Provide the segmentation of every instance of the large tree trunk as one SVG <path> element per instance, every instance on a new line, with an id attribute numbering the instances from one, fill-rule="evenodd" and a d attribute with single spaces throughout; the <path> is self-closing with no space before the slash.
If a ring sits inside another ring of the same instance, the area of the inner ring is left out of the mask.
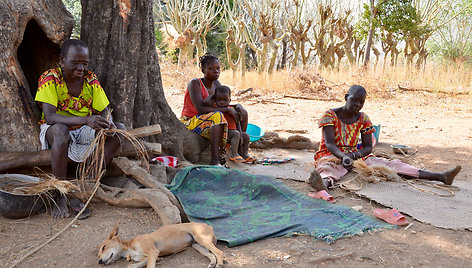
<path id="1" fill-rule="evenodd" d="M 37 88 L 37 82 L 41 73 L 57 64 L 60 52 L 60 44 L 71 35 L 73 24 L 73 17 L 66 9 L 61 0 L 2 0 L 0 5 L 0 117 L 3 121 L 0 125 L 0 151 L 4 152 L 13 151 L 34 151 L 40 149 L 39 138 L 39 128 L 37 122 L 40 117 L 39 109 L 34 102 L 34 98 Z"/>
<path id="2" fill-rule="evenodd" d="M 199 150 L 195 135 L 191 134 L 177 118 L 169 106 L 164 95 L 159 64 L 156 49 L 152 11 L 152 1 L 142 0 L 81 0 L 82 6 L 81 39 L 88 44 L 90 56 L 90 67 L 97 75 L 110 100 L 115 120 L 122 122 L 130 129 L 153 124 L 160 124 L 162 128 L 162 133 L 151 138 L 161 143 L 164 151 L 168 154 L 182 158 L 185 152 L 188 160 L 195 161 L 195 154 L 190 154 Z"/>

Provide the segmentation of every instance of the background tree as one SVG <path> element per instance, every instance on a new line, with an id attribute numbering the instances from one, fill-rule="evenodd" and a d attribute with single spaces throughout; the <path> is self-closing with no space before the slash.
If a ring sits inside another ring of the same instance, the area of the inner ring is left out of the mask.
<path id="1" fill-rule="evenodd" d="M 432 54 L 439 55 L 442 60 L 446 61 L 451 61 L 454 63 L 463 63 L 472 64 L 472 7 L 467 7 L 472 1 L 468 0 L 467 1 L 453 2 L 449 7 L 448 14 L 454 14 L 463 9 L 465 10 L 457 16 L 449 23 L 440 28 L 436 33 L 432 35 L 431 40 L 430 50 Z"/>
<path id="2" fill-rule="evenodd" d="M 158 11 L 165 31 L 172 41 L 179 49 L 179 67 L 186 63 L 193 58 L 194 48 L 197 47 L 197 56 L 203 55 L 206 51 L 206 37 L 209 31 L 218 25 L 219 20 L 215 20 L 221 11 L 223 6 L 215 0 L 190 0 L 186 1 L 176 0 L 168 0 L 163 2 L 157 1 Z"/>
<path id="3" fill-rule="evenodd" d="M 336 65 L 336 55 L 343 55 L 342 49 L 348 37 L 349 36 L 341 34 L 342 26 L 347 19 L 348 19 L 349 13 L 344 14 L 344 17 L 338 14 L 339 7 L 340 6 L 328 3 L 323 4 L 319 4 L 318 9 L 316 22 L 314 24 L 314 44 L 310 44 L 316 49 L 316 55 L 319 60 L 319 67 L 326 68 L 334 68 Z"/>
<path id="4" fill-rule="evenodd" d="M 450 6 L 454 4 L 455 1 L 451 0 L 413 0 L 414 5 L 419 18 L 416 27 L 416 31 L 406 37 L 405 55 L 407 58 L 407 64 L 411 66 L 414 55 L 418 55 L 415 66 L 418 69 L 426 64 L 426 59 L 429 54 L 426 45 L 428 40 L 434 33 L 454 19 L 472 5 L 472 3 L 470 3 L 455 11 L 456 12 L 451 12 Z"/>
<path id="5" fill-rule="evenodd" d="M 310 55 L 312 50 L 308 47 L 308 53 L 307 55 L 306 45 L 310 40 L 309 32 L 312 28 L 314 17 L 312 13 L 308 9 L 308 5 L 306 1 L 302 0 L 294 0 L 290 1 L 287 1 L 288 5 L 287 6 L 287 25 L 288 29 L 287 30 L 290 34 L 290 47 L 293 52 L 293 58 L 291 62 L 290 68 L 292 69 L 298 66 L 299 60 L 301 54 L 302 62 L 303 66 L 305 66 Z"/>
<path id="6" fill-rule="evenodd" d="M 364 11 L 358 25 L 358 33 L 363 39 L 368 31 L 368 27 L 372 27 L 374 29 L 373 40 L 380 40 L 383 52 L 384 52 L 384 65 L 390 52 L 391 62 L 393 66 L 400 51 L 397 48 L 398 44 L 408 36 L 419 34 L 418 25 L 419 18 L 411 0 L 383 0 L 378 2 L 374 8 L 376 12 L 376 16 L 372 18 L 372 7 L 364 4 Z"/>
<path id="7" fill-rule="evenodd" d="M 363 64 L 365 67 L 369 63 L 370 57 L 370 52 L 373 40 L 373 38 L 375 31 L 374 21 L 376 17 L 377 13 L 377 9 L 375 5 L 375 0 L 370 0 L 370 13 L 369 30 L 368 34 L 366 47 L 365 52 L 365 56 Z"/>
<path id="8" fill-rule="evenodd" d="M 248 29 L 245 33 L 246 42 L 251 49 L 256 52 L 257 58 L 257 68 L 259 73 L 266 72 L 272 72 L 275 66 L 275 62 L 278 51 L 279 43 L 284 38 L 285 34 L 282 32 L 280 16 L 283 11 L 280 8 L 280 1 L 272 0 L 241 0 L 244 4 L 244 10 L 248 13 L 247 19 L 244 23 L 247 25 Z"/>
<path id="9" fill-rule="evenodd" d="M 227 36 L 225 42 L 226 53 L 229 66 L 233 72 L 233 77 L 235 76 L 238 69 L 240 70 L 240 76 L 242 81 L 244 81 L 246 70 L 246 50 L 247 44 L 245 41 L 245 37 L 247 34 L 247 29 L 244 20 L 245 13 L 243 11 L 243 7 L 241 1 L 230 2 L 229 0 L 225 0 L 224 5 L 224 20 L 226 28 Z M 237 51 L 237 60 L 233 61 L 234 47 Z"/>
<path id="10" fill-rule="evenodd" d="M 81 39 L 88 44 L 90 56 L 90 68 L 96 73 L 110 100 L 115 120 L 124 123 L 127 128 L 135 128 L 155 124 L 160 124 L 163 130 L 162 134 L 154 136 L 154 140 L 161 143 L 166 153 L 182 158 L 184 154 L 191 160 L 195 160 L 195 154 L 201 152 L 196 148 L 191 146 L 198 143 L 191 134 L 177 118 L 168 105 L 164 95 L 157 53 L 155 47 L 155 37 L 152 10 L 152 1 L 142 0 L 133 1 L 125 0 L 105 0 L 101 1 L 87 0 L 82 0 L 82 10 Z"/>

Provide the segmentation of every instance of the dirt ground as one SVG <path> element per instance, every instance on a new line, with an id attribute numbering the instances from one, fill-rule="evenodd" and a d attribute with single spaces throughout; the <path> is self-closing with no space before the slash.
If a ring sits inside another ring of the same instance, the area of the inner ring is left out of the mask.
<path id="1" fill-rule="evenodd" d="M 283 237 L 266 239 L 238 247 L 228 248 L 221 242 L 217 246 L 225 252 L 226 267 L 370 267 L 374 266 L 419 267 L 472 267 L 472 232 L 448 230 L 421 223 L 407 217 L 414 224 L 406 231 L 404 226 L 398 229 L 364 234 L 339 240 L 330 245 L 307 236 Z M 472 96 L 452 96 L 404 92 L 390 94 L 389 98 L 368 98 L 363 109 L 375 124 L 381 124 L 380 142 L 385 145 L 398 143 L 411 145 L 417 153 L 404 160 L 421 168 L 435 170 L 441 170 L 462 164 L 462 170 L 456 179 L 472 182 L 472 168 L 469 161 L 472 156 Z M 120 221 L 122 238 L 129 238 L 159 228 L 160 221 L 152 209 L 130 209 L 113 207 L 106 204 L 92 204 L 93 216 L 77 223 L 41 250 L 22 262 L 18 267 L 99 267 L 97 256 L 98 246 L 107 236 L 116 220 Z M 276 101 L 284 104 L 241 102 L 250 113 L 250 122 L 258 125 L 268 132 L 276 130 L 283 136 L 292 135 L 287 131 L 300 130 L 313 141 L 319 141 L 321 133 L 316 126 L 318 119 L 327 108 L 342 106 L 341 102 L 330 102 L 282 98 Z M 15 220 L 0 218 L 0 266 L 6 267 L 29 250 L 42 243 L 68 224 L 71 218 L 60 221 L 52 219 L 48 214 L 34 215 L 30 219 Z M 209 261 L 192 248 L 181 253 L 163 258 L 156 267 L 206 267 Z M 362 212 L 372 216 L 372 210 L 380 205 L 337 188 L 333 193 L 339 204 L 363 207 Z M 183 99 L 183 90 L 170 90 L 165 93 L 170 104 L 176 114 L 180 115 Z M 306 183 L 289 180 L 282 180 L 295 190 L 306 193 L 310 190 Z M 111 267 L 124 267 L 129 263 L 123 259 L 115 263 Z M 267 99 L 275 96 L 263 95 L 257 99 Z M 472 215 L 464 215 L 472 220 Z"/>

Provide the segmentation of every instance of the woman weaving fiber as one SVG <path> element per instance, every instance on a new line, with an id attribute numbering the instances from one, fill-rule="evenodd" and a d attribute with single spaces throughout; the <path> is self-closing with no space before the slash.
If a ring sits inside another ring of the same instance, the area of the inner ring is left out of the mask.
<path id="1" fill-rule="evenodd" d="M 383 164 L 391 168 L 401 175 L 406 178 L 416 178 L 443 182 L 445 185 L 451 185 L 456 175 L 460 172 L 461 166 L 457 166 L 449 170 L 442 172 L 434 172 L 422 170 L 402 162 L 398 159 L 390 160 L 384 158 L 376 157 L 371 154 L 373 146 L 372 133 L 376 132 L 372 123 L 367 115 L 360 111 L 363 107 L 367 94 L 366 90 L 362 86 L 356 85 L 352 85 L 345 97 L 346 102 L 343 107 L 331 109 L 325 112 L 319 121 L 319 127 L 322 128 L 322 139 L 320 144 L 320 148 L 315 154 L 315 169 L 312 173 L 308 181 L 317 192 L 313 197 L 333 200 L 326 191 L 338 180 L 353 168 L 353 161 L 359 159 L 363 159 L 368 166 Z M 358 146 L 359 137 L 362 141 L 362 147 L 358 150 Z M 340 159 L 340 164 L 336 164 L 333 160 Z"/>

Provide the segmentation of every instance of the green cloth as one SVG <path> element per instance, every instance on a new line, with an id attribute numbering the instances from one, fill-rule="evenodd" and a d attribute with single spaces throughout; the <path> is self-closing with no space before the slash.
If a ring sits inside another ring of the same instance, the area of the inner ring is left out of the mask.
<path id="1" fill-rule="evenodd" d="M 394 228 L 394 226 L 381 222 L 345 206 L 332 204 L 320 199 L 314 199 L 292 189 L 272 177 L 249 174 L 236 169 L 227 169 L 222 167 L 206 166 L 193 166 L 182 169 L 174 178 L 171 184 L 167 186 L 170 190 L 180 201 L 190 220 L 196 222 L 203 222 L 213 226 L 217 238 L 228 243 L 229 247 L 245 244 L 262 238 L 288 235 L 296 233 L 307 234 L 331 244 L 338 239 L 384 228 Z"/>

